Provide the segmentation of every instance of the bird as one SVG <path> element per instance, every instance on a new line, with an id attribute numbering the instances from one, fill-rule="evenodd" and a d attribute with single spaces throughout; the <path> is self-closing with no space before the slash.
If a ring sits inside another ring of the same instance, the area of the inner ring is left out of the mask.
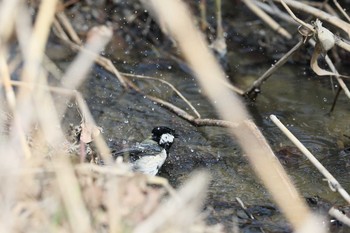
<path id="1" fill-rule="evenodd" d="M 132 171 L 150 175 L 155 176 L 166 160 L 169 155 L 169 151 L 174 141 L 178 136 L 173 129 L 169 128 L 165 126 L 158 126 L 153 128 L 151 136 L 140 143 L 138 143 L 131 147 L 116 152 L 112 152 L 114 159 L 123 156 L 131 165 Z"/>

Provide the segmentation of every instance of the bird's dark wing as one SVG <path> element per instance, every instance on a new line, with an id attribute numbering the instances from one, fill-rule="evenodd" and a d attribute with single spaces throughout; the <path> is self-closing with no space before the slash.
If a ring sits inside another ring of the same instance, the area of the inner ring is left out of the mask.
<path id="1" fill-rule="evenodd" d="M 112 154 L 115 159 L 120 156 L 127 157 L 129 157 L 129 160 L 132 162 L 138 159 L 143 156 L 150 156 L 155 155 L 161 152 L 163 148 L 158 145 L 158 144 L 151 140 L 148 140 L 141 143 L 137 144 L 132 147 L 121 150 L 116 152 L 112 152 Z"/>

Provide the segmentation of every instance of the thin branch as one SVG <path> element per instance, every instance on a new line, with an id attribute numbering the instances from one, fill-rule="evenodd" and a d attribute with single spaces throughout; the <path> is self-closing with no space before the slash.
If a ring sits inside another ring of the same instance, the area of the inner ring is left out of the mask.
<path id="1" fill-rule="evenodd" d="M 239 88 L 233 85 L 227 81 L 226 80 L 222 81 L 224 80 L 220 80 L 220 83 L 224 84 L 223 85 L 231 90 L 236 93 L 242 96 L 246 93 L 245 92 Z"/>
<path id="2" fill-rule="evenodd" d="M 338 88 L 335 96 L 331 107 L 330 112 L 331 113 L 334 111 L 336 104 L 337 101 L 340 93 L 342 89 L 340 86 Z"/>
<path id="3" fill-rule="evenodd" d="M 245 91 L 245 95 L 250 96 L 251 96 L 253 92 L 257 89 L 259 89 L 263 82 L 267 80 L 274 72 L 287 62 L 290 57 L 304 44 L 304 41 L 301 39 L 294 47 L 281 58 L 280 58 L 278 62 L 277 62 L 273 65 L 261 76 Z"/>
<path id="4" fill-rule="evenodd" d="M 199 113 L 189 101 L 176 89 L 173 85 L 166 81 L 161 79 L 148 76 L 139 75 L 124 73 L 120 73 L 123 75 L 127 77 L 132 77 L 140 79 L 146 79 L 154 80 L 158 81 L 167 85 L 183 100 L 191 109 L 195 114 L 198 117 L 196 118 L 201 118 L 200 114 Z"/>
<path id="5" fill-rule="evenodd" d="M 190 123 L 195 126 L 209 126 L 233 128 L 237 128 L 238 126 L 239 125 L 230 121 L 214 119 L 196 118 L 186 112 L 180 108 L 168 102 L 153 96 L 146 95 L 146 97 L 155 102 L 156 102 L 162 106 L 173 112 L 177 115 Z"/>

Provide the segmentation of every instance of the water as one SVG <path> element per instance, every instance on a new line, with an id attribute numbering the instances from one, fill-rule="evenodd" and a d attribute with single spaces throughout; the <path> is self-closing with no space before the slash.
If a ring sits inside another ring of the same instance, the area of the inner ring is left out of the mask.
<path id="1" fill-rule="evenodd" d="M 269 194 L 256 177 L 240 149 L 224 128 L 212 127 L 196 127 L 146 98 L 138 93 L 122 89 L 116 78 L 95 65 L 89 78 L 80 89 L 86 99 L 96 121 L 103 129 L 103 135 L 112 149 L 120 149 L 148 137 L 153 127 L 163 125 L 174 128 L 180 136 L 171 149 L 171 155 L 159 174 L 169 179 L 172 185 L 179 186 L 195 169 L 205 169 L 210 172 L 213 179 L 208 191 L 208 199 L 205 209 L 209 212 L 209 222 L 222 222 L 228 227 L 232 226 L 233 217 L 238 216 L 238 221 L 242 232 L 259 232 L 260 225 L 266 232 L 290 232 L 288 225 L 273 203 Z M 249 111 L 276 153 L 292 144 L 269 119 L 269 114 L 275 114 L 339 181 L 346 190 L 350 191 L 349 171 L 349 158 L 338 155 L 344 147 L 350 146 L 350 140 L 344 135 L 350 135 L 349 100 L 342 92 L 334 113 L 329 113 L 334 95 L 329 78 L 319 78 L 306 68 L 308 64 L 286 64 L 262 85 L 262 92 L 255 102 L 246 101 Z M 138 56 L 139 51 L 129 51 L 125 54 L 115 53 L 116 67 L 128 73 L 142 74 L 161 78 L 170 82 L 194 105 L 203 118 L 219 118 L 198 84 L 184 67 L 170 60 L 156 58 L 152 51 L 148 51 Z M 229 76 L 239 87 L 246 88 L 273 64 L 262 53 L 250 46 L 241 45 L 241 41 L 229 41 L 231 49 L 228 54 Z M 302 195 L 306 197 L 317 196 L 332 203 L 345 204 L 338 194 L 332 192 L 320 174 L 303 156 L 299 156 L 295 164 L 284 166 Z M 187 105 L 168 87 L 158 82 L 133 79 L 147 94 L 154 95 L 170 102 L 192 114 Z M 248 207 L 255 211 L 258 221 L 252 221 L 245 217 L 236 201 L 236 197 L 241 198 Z M 244 34 L 243 30 L 250 32 L 253 28 L 242 25 L 234 25 L 235 29 Z M 228 40 L 235 40 L 229 33 Z M 76 124 L 81 120 L 75 116 Z"/>
<path id="2" fill-rule="evenodd" d="M 154 103 L 138 93 L 123 90 L 116 79 L 108 73 L 96 67 L 95 70 L 96 76 L 91 77 L 81 88 L 99 126 L 103 127 L 105 137 L 112 148 L 119 149 L 127 145 L 142 140 L 148 136 L 152 128 L 157 125 L 165 125 L 176 129 L 180 136 L 171 150 L 171 155 L 161 171 L 160 175 L 168 178 L 172 184 L 176 186 L 182 183 L 193 170 L 204 168 L 210 172 L 214 180 L 209 188 L 207 208 L 211 214 L 210 221 L 215 222 L 223 222 L 229 226 L 232 222 L 232 217 L 238 214 L 239 208 L 234 198 L 239 197 L 248 205 L 260 207 L 267 204 L 275 208 L 269 194 L 259 182 L 237 145 L 229 136 L 224 128 L 212 127 L 195 127 L 167 110 Z M 345 189 L 350 190 L 350 183 L 348 177 L 350 169 L 346 166 L 347 158 L 338 156 L 342 145 L 346 146 L 348 142 L 342 134 L 349 134 L 348 101 L 342 94 L 334 113 L 328 114 L 334 94 L 331 89 L 329 80 L 317 78 L 310 75 L 302 75 L 302 69 L 294 65 L 287 65 L 263 85 L 262 92 L 255 102 L 250 104 L 249 109 L 256 122 L 276 152 L 282 147 L 292 145 L 288 140 L 269 119 L 270 114 L 276 114 L 280 119 L 324 165 L 341 183 Z M 332 202 L 343 203 L 340 196 L 330 191 L 326 182 L 322 181 L 322 176 L 305 158 L 301 157 L 297 166 L 285 167 L 288 173 L 303 196 L 307 197 L 316 195 Z M 203 94 L 194 79 L 190 75 L 176 69 L 177 65 L 173 63 L 171 71 L 167 68 L 156 70 L 157 74 L 174 85 L 197 109 L 203 117 L 217 118 L 215 111 Z M 136 81 L 143 89 L 184 109 L 188 108 L 185 103 L 164 85 L 154 81 Z M 288 227 L 278 211 L 274 210 L 270 217 L 260 219 L 268 229 L 281 229 L 275 231 L 288 231 Z M 134 73 L 145 73 L 145 64 L 131 67 Z M 235 81 L 244 85 L 244 80 L 240 81 L 238 77 Z M 241 227 L 246 219 L 239 219 Z M 263 68 L 260 67 L 256 72 L 256 77 Z M 151 69 L 147 73 L 152 76 L 152 72 L 156 72 Z M 255 223 L 250 223 L 252 228 Z"/>

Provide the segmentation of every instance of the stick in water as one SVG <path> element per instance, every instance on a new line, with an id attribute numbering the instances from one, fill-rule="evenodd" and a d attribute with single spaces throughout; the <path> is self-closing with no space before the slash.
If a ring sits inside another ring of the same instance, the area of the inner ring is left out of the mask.
<path id="1" fill-rule="evenodd" d="M 314 156 L 285 126 L 281 122 L 275 115 L 270 115 L 270 118 L 273 122 L 298 148 L 312 163 L 323 175 L 327 180 L 331 189 L 334 191 L 338 191 L 343 198 L 349 203 L 350 203 L 350 197 L 348 193 L 333 176 Z"/>

